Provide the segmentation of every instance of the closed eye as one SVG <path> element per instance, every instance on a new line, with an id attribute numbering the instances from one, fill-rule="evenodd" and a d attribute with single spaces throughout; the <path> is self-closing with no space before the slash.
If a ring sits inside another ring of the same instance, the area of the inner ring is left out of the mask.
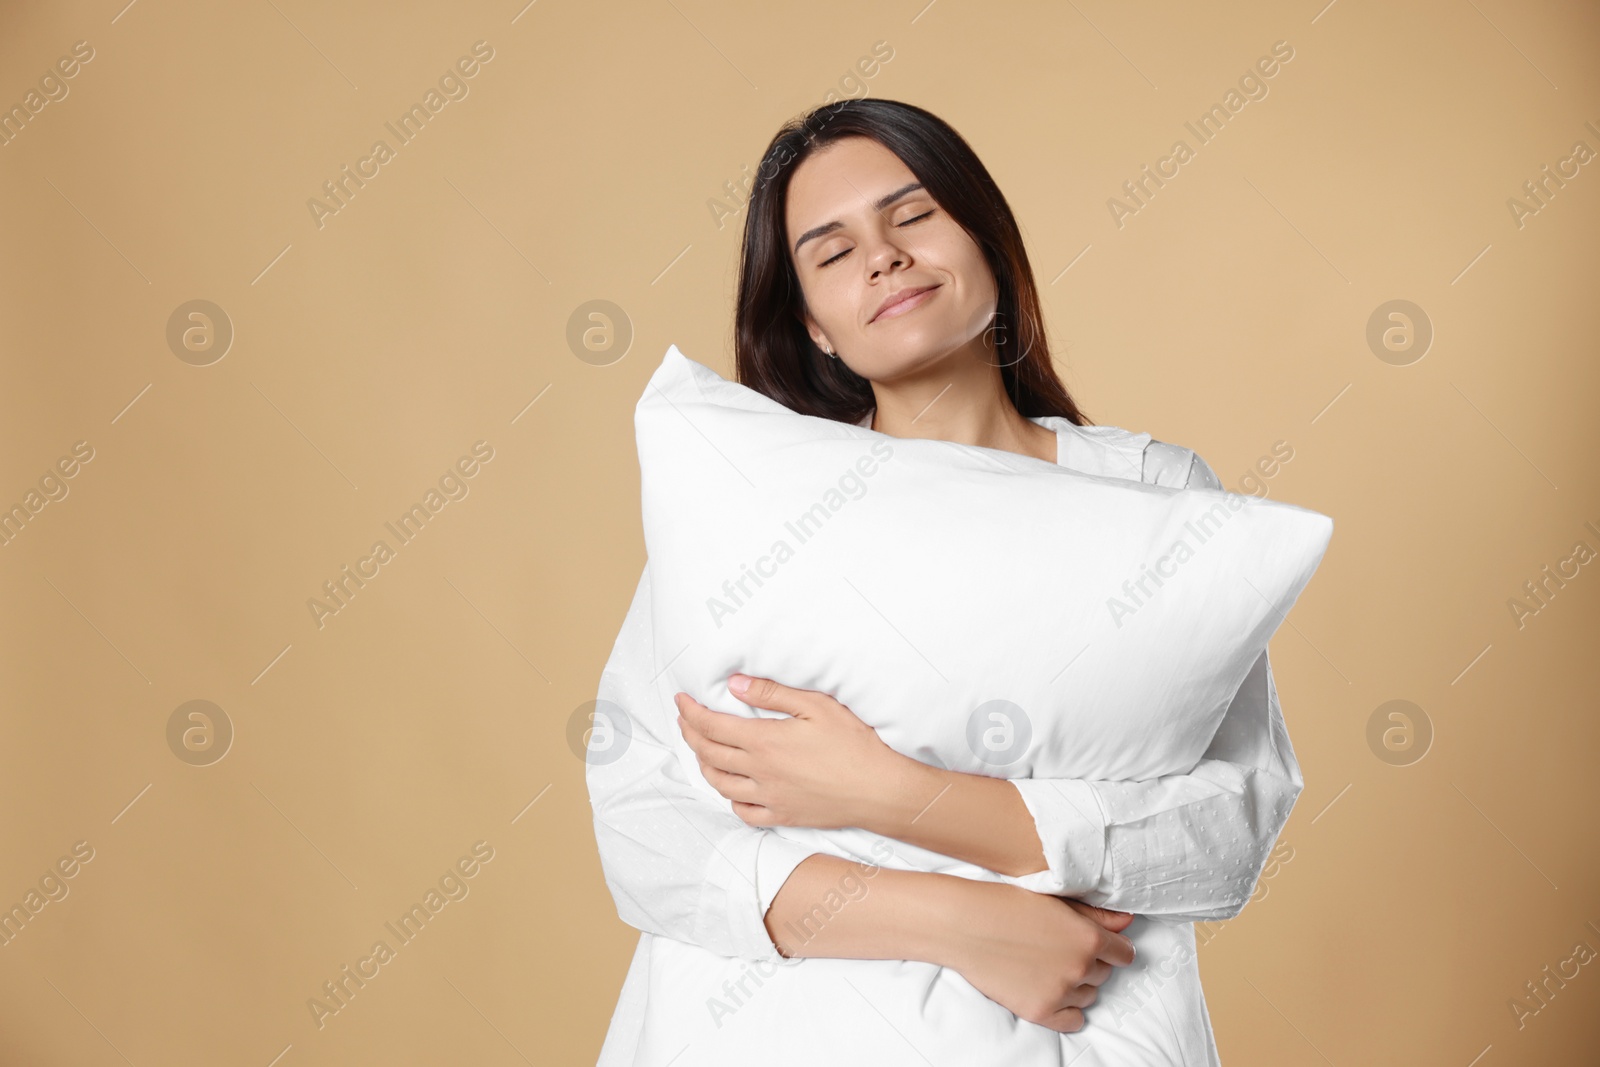
<path id="1" fill-rule="evenodd" d="M 933 214 L 938 209 L 930 209 L 930 210 L 906 220 L 898 225 L 902 227 L 907 226 L 927 218 Z M 818 267 L 825 267 L 841 259 L 849 253 L 853 249 L 847 249 L 820 263 Z"/>

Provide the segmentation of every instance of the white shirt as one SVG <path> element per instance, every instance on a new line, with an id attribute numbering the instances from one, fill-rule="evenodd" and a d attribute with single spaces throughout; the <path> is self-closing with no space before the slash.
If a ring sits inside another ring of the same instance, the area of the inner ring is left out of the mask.
<path id="1" fill-rule="evenodd" d="M 1202 998 L 1191 923 L 1232 918 L 1242 909 L 1304 783 L 1285 725 L 1265 651 L 1239 689 L 1204 757 L 1190 773 L 1137 782 L 1011 778 L 1033 818 L 1049 869 L 1021 876 L 996 876 L 1013 885 L 1171 922 L 1185 952 L 1173 952 L 1174 977 L 1162 973 L 1163 999 L 1181 997 L 1193 1011 L 1179 1011 L 1175 1037 L 1190 1065 L 1220 1063 Z M 624 708 L 632 735 L 620 757 L 605 763 L 590 757 L 586 771 L 603 874 L 622 920 L 642 932 L 596 1067 L 621 1067 L 635 1063 L 652 940 L 658 936 L 695 944 L 721 956 L 781 960 L 764 926 L 764 915 L 788 875 L 812 850 L 735 816 L 728 801 L 712 802 L 684 778 L 673 752 L 688 749 L 677 727 L 671 688 L 654 667 L 647 563 L 599 685 L 598 698 Z M 1061 416 L 1030 419 L 1058 433 L 1058 463 L 1076 470 L 1175 487 L 1222 488 L 1213 470 L 1195 452 L 1112 426 L 1077 426 Z M 1085 1033 L 1096 1022 L 1093 1004 L 1086 1013 Z M 870 428 L 871 411 L 858 424 Z"/>

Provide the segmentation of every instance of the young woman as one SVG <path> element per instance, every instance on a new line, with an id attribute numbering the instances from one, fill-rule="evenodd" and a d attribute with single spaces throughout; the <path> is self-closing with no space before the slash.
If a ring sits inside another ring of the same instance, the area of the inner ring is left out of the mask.
<path id="1" fill-rule="evenodd" d="M 587 769 L 600 857 L 621 918 L 643 932 L 601 1052 L 600 1067 L 635 1063 L 652 940 L 660 936 L 759 962 L 806 957 L 926 961 L 950 968 L 1018 1018 L 1066 1035 L 1094 1025 L 1097 987 L 1135 959 L 1125 928 L 1146 919 L 1180 925 L 1235 916 L 1246 902 L 1303 782 L 1286 730 L 1265 652 L 1240 688 L 1203 761 L 1190 773 L 1141 782 L 993 778 L 934 768 L 895 752 L 845 706 L 825 694 L 787 688 L 781 679 L 752 679 L 741 700 L 790 717 L 757 719 L 716 712 L 649 679 L 611 669 L 630 656 L 651 663 L 647 572 L 601 682 L 600 697 L 628 715 L 632 742 L 622 758 Z M 765 153 L 746 216 L 736 320 L 736 379 L 797 412 L 854 423 L 891 436 L 933 438 L 1022 453 L 1085 471 L 1171 486 L 1222 487 L 1208 465 L 1194 452 L 1113 427 L 1090 426 L 1054 373 L 1033 276 L 1013 213 L 968 143 L 943 121 L 912 104 L 868 99 L 823 106 L 783 127 Z M 856 827 L 990 869 L 1001 880 L 984 882 L 913 870 L 864 868 L 780 837 L 773 826 Z M 1147 961 L 1179 1064 L 1218 1063 L 1195 960 L 1192 925 L 1170 960 Z M 732 805 L 732 814 L 683 778 L 672 752 L 690 747 L 705 778 Z M 817 901 L 866 876 L 872 890 L 825 917 Z"/>

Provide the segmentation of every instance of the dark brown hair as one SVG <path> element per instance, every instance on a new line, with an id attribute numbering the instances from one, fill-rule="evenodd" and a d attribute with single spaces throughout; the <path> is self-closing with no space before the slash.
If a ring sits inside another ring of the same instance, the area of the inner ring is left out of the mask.
<path id="1" fill-rule="evenodd" d="M 1023 417 L 1060 416 L 1077 425 L 1090 424 L 1057 376 L 1051 358 L 1033 274 L 1014 215 L 996 183 L 967 142 L 950 125 L 924 109 L 900 101 L 867 98 L 822 105 L 784 124 L 764 152 L 746 212 L 734 329 L 735 380 L 799 413 L 855 423 L 876 404 L 870 382 L 815 346 L 804 326 L 804 297 L 787 247 L 785 213 L 788 187 L 796 168 L 809 154 L 845 137 L 860 136 L 872 139 L 899 157 L 935 200 L 975 240 L 994 275 L 998 297 L 995 321 L 990 327 L 1007 394 Z"/>

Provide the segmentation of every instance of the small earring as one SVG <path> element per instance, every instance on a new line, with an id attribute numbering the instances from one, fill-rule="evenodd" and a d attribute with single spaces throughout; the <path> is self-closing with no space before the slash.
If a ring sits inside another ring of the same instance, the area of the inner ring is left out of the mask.
<path id="1" fill-rule="evenodd" d="M 831 347 L 824 345 L 823 349 L 829 357 L 837 359 L 839 357 L 832 351 Z"/>

